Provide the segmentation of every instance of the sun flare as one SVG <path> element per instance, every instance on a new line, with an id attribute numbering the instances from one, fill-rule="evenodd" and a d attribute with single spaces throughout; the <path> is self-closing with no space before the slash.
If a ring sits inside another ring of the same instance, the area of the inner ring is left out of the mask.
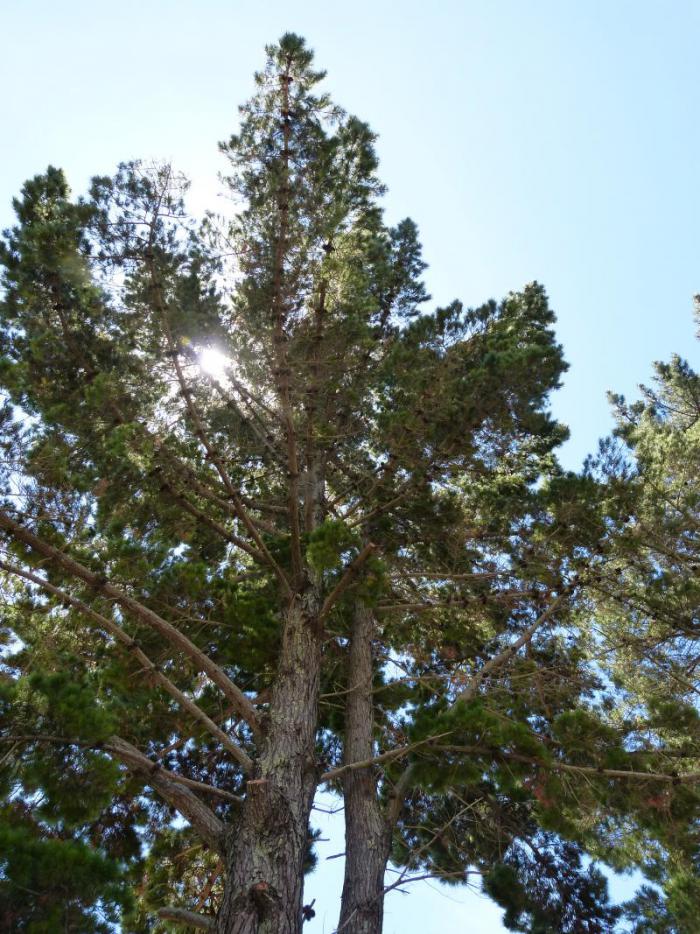
<path id="1" fill-rule="evenodd" d="M 230 359 L 226 355 L 216 348 L 210 346 L 202 349 L 199 354 L 199 366 L 203 372 L 213 377 L 218 381 L 222 382 L 226 380 L 226 375 L 231 363 Z"/>

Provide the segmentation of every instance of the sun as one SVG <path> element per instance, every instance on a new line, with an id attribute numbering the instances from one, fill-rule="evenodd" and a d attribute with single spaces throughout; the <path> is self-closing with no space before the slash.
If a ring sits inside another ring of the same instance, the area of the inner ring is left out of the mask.
<path id="1" fill-rule="evenodd" d="M 199 352 L 199 366 L 203 372 L 213 377 L 218 381 L 222 382 L 226 380 L 227 371 L 231 364 L 230 360 L 226 355 L 216 348 L 208 345 Z"/>

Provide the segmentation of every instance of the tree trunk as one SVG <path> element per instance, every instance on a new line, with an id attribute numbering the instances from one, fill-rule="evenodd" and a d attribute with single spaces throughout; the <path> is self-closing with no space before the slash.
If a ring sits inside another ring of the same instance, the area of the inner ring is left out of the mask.
<path id="1" fill-rule="evenodd" d="M 345 872 L 338 934 L 381 934 L 383 922 L 384 878 L 391 842 L 391 832 L 379 801 L 374 771 L 371 767 L 347 771 L 343 776 L 346 836 Z M 370 609 L 358 602 L 355 608 L 351 638 L 349 665 L 349 691 L 346 704 L 346 729 L 344 759 L 346 764 L 370 758 L 373 754 L 372 643 L 374 620 Z"/>
<path id="2" fill-rule="evenodd" d="M 272 695 L 267 733 L 258 763 L 258 772 L 248 783 L 245 803 L 227 841 L 227 867 L 225 888 L 216 926 L 217 934 L 299 934 L 302 927 L 302 892 L 309 817 L 317 782 L 315 751 L 320 664 L 320 642 L 317 623 L 319 608 L 318 589 L 311 587 L 295 598 L 286 621 L 278 675 Z"/>

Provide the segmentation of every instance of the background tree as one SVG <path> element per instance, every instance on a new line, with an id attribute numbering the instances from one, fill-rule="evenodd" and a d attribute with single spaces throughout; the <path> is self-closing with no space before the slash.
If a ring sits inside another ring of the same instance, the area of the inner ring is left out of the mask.
<path id="1" fill-rule="evenodd" d="M 686 769 L 696 767 L 699 753 L 698 686 L 698 609 L 700 605 L 700 496 L 697 483 L 700 467 L 700 379 L 684 359 L 676 356 L 668 363 L 656 363 L 653 388 L 644 388 L 641 401 L 628 405 L 622 397 L 612 397 L 616 407 L 618 444 L 604 446 L 597 463 L 612 485 L 626 479 L 625 491 L 631 502 L 627 523 L 597 587 L 597 620 L 600 644 L 610 660 L 610 673 L 618 692 L 617 719 L 628 724 L 635 746 L 654 743 L 666 761 L 665 769 L 680 779 Z M 630 833 L 605 856 L 612 865 L 640 864 L 657 889 L 645 887 L 627 909 L 637 931 L 690 932 L 697 924 L 699 846 L 696 796 L 665 791 L 641 799 L 636 833 Z"/>
<path id="2" fill-rule="evenodd" d="M 669 769 L 663 734 L 648 716 L 643 730 L 617 711 L 619 693 L 591 619 L 599 611 L 602 574 L 614 564 L 624 577 L 635 564 L 624 546 L 635 497 L 625 474 L 609 480 L 562 474 L 552 453 L 566 433 L 548 416 L 547 400 L 564 367 L 545 293 L 539 284 L 472 311 L 457 303 L 427 314 L 417 230 L 409 220 L 389 228 L 382 216 L 372 132 L 316 91 L 321 78 L 302 39 L 289 34 L 271 48 L 254 97 L 242 109 L 240 131 L 224 145 L 237 212 L 230 226 L 193 225 L 184 209 L 185 182 L 167 166 L 122 165 L 114 178 L 94 178 L 88 197 L 73 200 L 62 172 L 53 168 L 25 185 L 2 249 L 3 502 L 0 515 L 7 600 L 2 695 L 3 832 L 15 848 L 2 867 L 0 908 L 18 929 L 103 930 L 120 912 L 124 930 L 145 931 L 175 923 L 227 932 L 296 932 L 312 912 L 302 906 L 302 879 L 312 860 L 311 806 L 320 784 L 345 795 L 348 860 L 339 927 L 357 931 L 380 930 L 386 863 L 459 882 L 477 870 L 516 930 L 609 930 L 614 920 L 601 877 L 582 856 L 609 857 L 615 833 L 631 822 L 640 835 L 650 796 L 668 793 L 686 830 L 696 809 L 691 754 Z M 64 882 L 55 867 L 76 867 Z M 626 864 L 643 862 L 642 845 Z"/>
<path id="3" fill-rule="evenodd" d="M 554 473 L 539 492 L 539 516 L 532 498 L 526 527 L 527 561 L 502 573 L 541 582 L 557 560 L 571 595 L 551 615 L 525 627 L 522 600 L 511 612 L 503 652 L 487 641 L 482 649 L 469 648 L 481 668 L 464 689 L 444 678 L 445 650 L 412 656 L 424 681 L 409 717 L 401 710 L 410 764 L 396 779 L 388 766 L 390 791 L 385 792 L 384 827 L 398 820 L 392 857 L 407 879 L 415 869 L 459 882 L 480 871 L 486 891 L 506 908 L 505 925 L 515 930 L 612 930 L 621 910 L 609 907 L 604 879 L 593 867 L 583 872 L 582 852 L 619 869 L 638 868 L 669 891 L 665 902 L 653 888 L 644 887 L 624 911 L 640 930 L 691 931 L 697 895 L 697 691 L 695 637 L 697 610 L 697 443 L 698 381 L 686 363 L 676 357 L 670 365 L 657 364 L 657 390 L 645 392 L 645 401 L 629 408 L 618 398 L 619 435 L 629 448 L 608 440 L 582 477 Z M 463 634 L 473 635 L 474 611 L 462 620 Z M 394 788 L 408 794 L 402 814 Z M 369 919 L 361 930 L 379 930 Z"/>

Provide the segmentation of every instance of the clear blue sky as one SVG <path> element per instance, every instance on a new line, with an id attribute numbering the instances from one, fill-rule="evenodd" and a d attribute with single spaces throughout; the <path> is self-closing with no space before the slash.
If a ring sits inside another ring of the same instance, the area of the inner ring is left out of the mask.
<path id="1" fill-rule="evenodd" d="M 25 178 L 52 163 L 63 167 L 79 192 L 93 173 L 110 173 L 119 159 L 168 158 L 193 178 L 196 204 L 216 206 L 216 172 L 223 167 L 215 145 L 236 126 L 236 105 L 248 96 L 264 45 L 288 29 L 304 34 L 329 72 L 328 87 L 341 104 L 370 122 L 378 134 L 389 219 L 412 215 L 422 231 L 430 290 L 439 304 L 458 296 L 472 305 L 536 279 L 545 284 L 558 315 L 558 332 L 571 365 L 554 410 L 573 430 L 564 460 L 575 467 L 611 425 L 604 393 L 610 388 L 634 396 L 638 382 L 648 379 L 651 362 L 677 352 L 698 362 L 691 312 L 692 295 L 700 290 L 698 154 L 700 150 L 699 3 L 634 0 L 438 0 L 432 7 L 416 0 L 265 2 L 154 0 L 103 2 L 4 0 L 0 10 L 0 115 L 4 144 L 0 157 L 0 226 L 10 222 L 9 200 Z M 502 930 L 497 915 L 478 899 L 459 895 L 460 906 L 429 889 L 412 896 L 391 896 L 386 934 L 467 930 L 485 934 Z M 337 891 L 330 889 L 341 860 L 331 862 L 310 881 L 311 897 L 326 898 L 314 930 L 330 934 Z"/>

